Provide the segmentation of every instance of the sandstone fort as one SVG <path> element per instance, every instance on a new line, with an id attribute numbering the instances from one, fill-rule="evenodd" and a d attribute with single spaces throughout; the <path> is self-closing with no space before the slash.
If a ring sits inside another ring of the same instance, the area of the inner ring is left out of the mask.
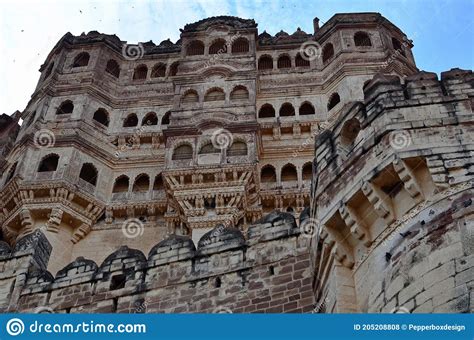
<path id="1" fill-rule="evenodd" d="M 474 170 L 474 77 L 471 71 L 454 68 L 439 75 L 417 69 L 412 51 L 413 43 L 401 30 L 378 13 L 336 14 L 322 26 L 315 17 L 312 31 L 280 32 L 272 36 L 252 20 L 224 16 L 209 18 L 183 26 L 179 41 L 128 43 L 118 37 L 93 31 L 76 36 L 66 33 L 41 65 L 39 82 L 24 110 L 0 116 L 0 312 L 114 313 L 213 312 L 249 313 L 474 312 L 474 207 L 472 203 Z"/>

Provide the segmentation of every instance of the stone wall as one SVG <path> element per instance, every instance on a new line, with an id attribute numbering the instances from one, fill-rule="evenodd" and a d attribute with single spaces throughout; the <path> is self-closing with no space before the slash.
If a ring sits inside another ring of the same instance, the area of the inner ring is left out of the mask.
<path id="1" fill-rule="evenodd" d="M 290 214 L 274 212 L 249 228 L 246 237 L 238 230 L 220 225 L 202 237 L 196 248 L 190 237 L 174 235 L 162 241 L 152 248 L 147 257 L 140 251 L 123 246 L 107 257 L 101 265 L 80 257 L 54 275 L 46 271 L 51 246 L 40 230 L 25 237 L 11 251 L 6 243 L 1 244 L 0 273 L 0 286 L 3 292 L 0 308 L 2 312 L 13 311 L 28 312 L 45 310 L 63 313 L 89 312 L 118 313 L 170 312 L 181 313 L 191 312 L 222 313 L 256 312 L 267 313 L 312 311 L 314 305 L 308 239 L 301 236 L 294 217 Z"/>
<path id="2" fill-rule="evenodd" d="M 316 143 L 315 171 L 312 213 L 312 223 L 320 228 L 312 243 L 315 254 L 317 306 L 327 312 L 388 312 L 400 310 L 407 312 L 473 312 L 474 263 L 473 259 L 474 237 L 473 180 L 474 176 L 473 79 L 472 71 L 454 69 L 442 73 L 440 82 L 434 73 L 422 72 L 401 80 L 395 76 L 379 75 L 364 87 L 365 101 L 347 105 L 341 116 L 330 124 L 330 129 L 321 134 Z"/>

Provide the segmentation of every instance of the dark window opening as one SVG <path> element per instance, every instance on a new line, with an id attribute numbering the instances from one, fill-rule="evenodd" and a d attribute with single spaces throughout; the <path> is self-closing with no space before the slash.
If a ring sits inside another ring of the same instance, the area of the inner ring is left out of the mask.
<path id="1" fill-rule="evenodd" d="M 328 111 L 329 111 L 333 108 L 339 103 L 340 103 L 340 95 L 339 97 L 338 93 L 333 93 L 335 94 L 332 94 L 328 102 L 327 107 Z"/>
<path id="2" fill-rule="evenodd" d="M 87 66 L 89 62 L 90 56 L 87 52 L 83 52 L 79 54 L 78 54 L 74 60 L 72 68 L 78 67 L 82 67 Z"/>
<path id="3" fill-rule="evenodd" d="M 330 43 L 329 43 L 325 45 L 323 49 L 322 56 L 323 63 L 324 63 L 334 56 L 334 48 L 332 44 Z"/>
<path id="4" fill-rule="evenodd" d="M 290 57 L 285 55 L 286 56 L 283 56 L 279 57 L 278 62 L 277 60 L 277 65 L 278 69 L 289 68 L 291 68 L 291 61 Z"/>
<path id="5" fill-rule="evenodd" d="M 247 39 L 243 38 L 237 38 L 232 45 L 232 53 L 244 53 L 249 52 L 249 43 Z"/>
<path id="6" fill-rule="evenodd" d="M 116 290 L 121 289 L 125 287 L 126 277 L 124 274 L 120 274 L 118 275 L 113 275 L 111 279 L 110 290 Z"/>
<path id="7" fill-rule="evenodd" d="M 95 186 L 97 182 L 97 178 L 98 174 L 97 169 L 93 165 L 89 163 L 86 163 L 82 166 L 79 177 L 83 180 Z"/>
<path id="8" fill-rule="evenodd" d="M 59 155 L 50 155 L 46 157 L 40 162 L 40 164 L 38 170 L 38 172 L 49 172 L 56 171 L 58 166 L 59 159 Z"/>
<path id="9" fill-rule="evenodd" d="M 273 60 L 271 56 L 261 56 L 258 62 L 258 69 L 261 70 L 269 70 L 273 69 Z"/>
<path id="10" fill-rule="evenodd" d="M 109 124 L 109 117 L 107 112 L 105 109 L 99 108 L 94 114 L 93 119 L 99 123 L 107 127 Z"/>
<path id="11" fill-rule="evenodd" d="M 66 114 L 70 114 L 73 112 L 74 106 L 72 102 L 73 101 L 68 100 L 61 103 L 61 104 L 57 110 L 56 114 L 59 115 Z"/>
<path id="12" fill-rule="evenodd" d="M 119 78 L 120 72 L 120 67 L 118 63 L 115 60 L 111 59 L 107 62 L 106 68 L 106 72 L 115 77 L 115 78 Z"/>
<path id="13" fill-rule="evenodd" d="M 138 125 L 138 116 L 137 118 L 136 114 L 130 114 L 125 120 L 123 126 L 124 127 L 134 127 Z"/>
<path id="14" fill-rule="evenodd" d="M 356 34 L 355 32 L 354 38 L 355 46 L 371 46 L 371 41 L 369 35 L 365 32 L 357 32 Z"/>
<path id="15" fill-rule="evenodd" d="M 259 118 L 268 118 L 275 117 L 275 111 L 273 107 L 269 104 L 266 104 L 262 106 L 259 111 Z"/>

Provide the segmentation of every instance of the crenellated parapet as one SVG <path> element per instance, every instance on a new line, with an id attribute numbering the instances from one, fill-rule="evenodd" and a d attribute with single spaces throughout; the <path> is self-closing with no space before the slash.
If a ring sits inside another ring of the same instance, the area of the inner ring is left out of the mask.
<path id="1" fill-rule="evenodd" d="M 93 261 L 80 257 L 63 268 L 54 276 L 45 270 L 47 263 L 43 263 L 25 272 L 25 279 L 18 289 L 19 295 L 11 296 L 18 311 L 34 311 L 38 306 L 60 312 L 127 312 L 132 313 L 153 312 L 213 312 L 221 309 L 236 312 L 309 312 L 313 310 L 314 301 L 311 285 L 312 270 L 310 264 L 307 238 L 300 236 L 300 230 L 291 214 L 274 212 L 252 225 L 246 235 L 236 228 L 219 225 L 204 235 L 195 247 L 191 237 L 172 235 L 152 248 L 147 257 L 141 251 L 123 246 L 111 254 L 99 266 Z M 21 248 L 31 249 L 30 254 L 44 253 L 46 261 L 51 250 L 43 234 L 37 230 L 37 242 L 32 243 L 30 235 L 18 241 L 18 250 L 12 253 L 6 244 L 2 248 L 0 260 L 7 268 L 17 261 L 17 255 Z M 14 273 L 3 272 L 2 281 L 7 276 Z"/>
<path id="2" fill-rule="evenodd" d="M 408 299 L 403 301 L 395 294 L 383 297 L 377 304 L 369 300 L 367 289 L 360 280 L 375 280 L 375 273 L 392 273 L 384 281 L 382 287 L 388 288 L 393 280 L 400 280 L 393 271 L 411 254 L 410 249 L 422 248 L 432 232 L 440 238 L 440 248 L 456 249 L 459 257 L 469 255 L 472 227 L 472 204 L 474 174 L 472 152 L 474 148 L 472 100 L 474 92 L 472 71 L 454 69 L 441 73 L 441 80 L 433 73 L 423 72 L 401 79 L 397 76 L 379 74 L 364 86 L 364 102 L 347 104 L 339 117 L 328 123 L 328 129 L 317 138 L 314 168 L 312 215 L 321 230 L 314 246 L 317 250 L 317 277 L 331 276 L 318 282 L 316 291 L 321 304 L 331 291 L 338 296 L 337 282 L 342 280 L 352 293 L 327 307 L 327 311 L 388 311 L 409 301 L 409 310 L 432 311 L 450 310 L 443 301 L 430 300 L 430 307 L 419 308 L 423 303 Z M 407 275 L 401 289 L 422 278 Z M 463 241 L 459 243 L 442 237 L 448 234 Z M 419 292 L 429 289 L 422 284 Z M 432 257 L 425 252 L 428 261 Z M 368 271 L 373 277 L 365 277 Z M 467 285 L 468 279 L 459 285 Z"/>

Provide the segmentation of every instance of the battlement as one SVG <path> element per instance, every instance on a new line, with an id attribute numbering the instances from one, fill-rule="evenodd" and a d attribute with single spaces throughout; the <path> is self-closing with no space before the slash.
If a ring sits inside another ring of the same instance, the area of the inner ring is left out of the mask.
<path id="1" fill-rule="evenodd" d="M 274 212 L 249 228 L 246 237 L 237 229 L 219 225 L 202 237 L 196 248 L 192 240 L 186 236 L 173 235 L 155 245 L 146 257 L 141 251 L 123 246 L 108 256 L 99 266 L 93 261 L 80 257 L 63 268 L 54 276 L 45 270 L 45 263 L 17 272 L 7 269 L 17 267 L 18 256 L 26 256 L 25 247 L 34 259 L 38 253 L 47 263 L 51 246 L 40 230 L 21 239 L 13 252 L 2 242 L 0 261 L 6 270 L 2 273 L 2 280 L 10 280 L 19 275 L 23 276 L 22 286 L 11 280 L 17 294 L 8 296 L 9 302 L 3 301 L 1 310 L 31 311 L 40 306 L 59 312 L 211 312 L 217 308 L 225 308 L 234 312 L 310 312 L 313 308 L 312 281 L 307 238 L 301 236 L 293 215 Z"/>

